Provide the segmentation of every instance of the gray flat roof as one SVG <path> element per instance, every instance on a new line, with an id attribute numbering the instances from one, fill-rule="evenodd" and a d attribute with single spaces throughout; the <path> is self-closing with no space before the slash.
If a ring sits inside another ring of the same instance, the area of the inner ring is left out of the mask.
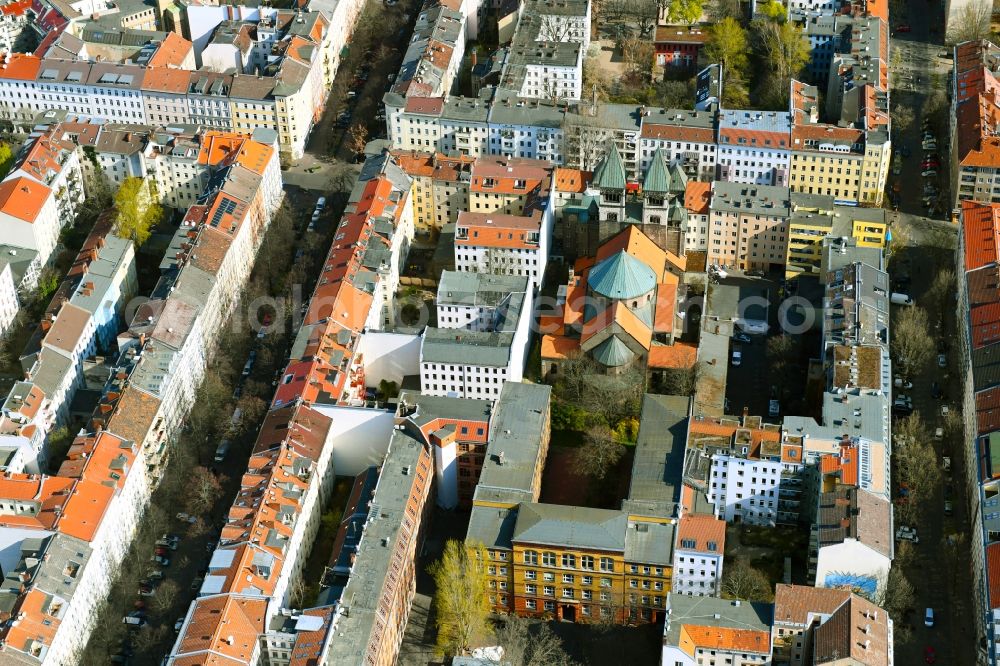
<path id="1" fill-rule="evenodd" d="M 456 364 L 497 367 L 507 367 L 513 337 L 512 333 L 490 333 L 453 329 L 446 329 L 429 327 L 425 330 L 421 353 L 421 362 Z"/>
<path id="2" fill-rule="evenodd" d="M 407 503 L 416 475 L 413 471 L 419 460 L 423 445 L 402 431 L 394 430 L 371 502 L 371 509 L 341 600 L 341 609 L 347 609 L 336 616 L 333 636 L 323 660 L 338 664 L 359 664 L 363 662 L 378 609 L 394 549 L 406 510 Z"/>
<path id="3" fill-rule="evenodd" d="M 635 450 L 628 500 L 623 506 L 630 513 L 641 513 L 644 508 L 655 516 L 672 517 L 680 500 L 680 494 L 690 401 L 689 397 L 647 394 L 643 397 L 638 438 Z"/>
<path id="4" fill-rule="evenodd" d="M 505 382 L 490 427 L 490 436 L 479 481 L 480 486 L 523 491 L 531 489 L 542 440 L 548 437 L 551 386 L 516 382 Z"/>
<path id="5" fill-rule="evenodd" d="M 712 196 L 710 206 L 712 210 L 777 217 L 788 217 L 790 213 L 790 190 L 786 187 L 718 181 L 714 181 L 712 185 Z"/>
<path id="6" fill-rule="evenodd" d="M 521 503 L 512 539 L 518 543 L 548 544 L 571 548 L 580 548 L 624 552 L 626 531 L 628 522 L 627 515 L 621 511 L 538 503 Z"/>
<path id="7" fill-rule="evenodd" d="M 625 538 L 625 561 L 630 562 L 650 564 L 671 565 L 673 560 L 673 549 L 675 538 L 675 526 L 670 523 L 664 523 L 629 521 Z"/>

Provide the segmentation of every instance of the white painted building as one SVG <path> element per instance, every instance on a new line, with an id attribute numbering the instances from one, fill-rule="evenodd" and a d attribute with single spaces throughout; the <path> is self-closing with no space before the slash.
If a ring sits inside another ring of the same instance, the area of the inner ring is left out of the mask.
<path id="1" fill-rule="evenodd" d="M 455 244 L 455 266 L 458 271 L 469 272 L 481 272 L 515 276 L 527 276 L 534 287 L 540 287 L 547 263 L 553 207 L 548 207 L 543 211 L 536 211 L 530 216 L 521 216 L 492 213 L 460 212 L 456 223 Z"/>
<path id="2" fill-rule="evenodd" d="M 774 525 L 777 517 L 781 474 L 784 465 L 778 461 L 749 459 L 735 455 L 714 454 L 712 458 L 710 477 L 707 492 L 709 501 L 715 506 L 715 516 L 728 522 L 736 521 L 758 525 Z"/>
<path id="3" fill-rule="evenodd" d="M 722 579 L 726 523 L 716 517 L 705 514 L 686 514 L 679 519 L 673 560 L 671 592 L 675 593 L 696 596 L 718 596 Z"/>
<path id="4" fill-rule="evenodd" d="M 792 116 L 787 112 L 740 110 L 723 111 L 719 115 L 717 162 L 718 166 L 717 176 L 719 180 L 741 183 L 781 186 L 787 186 L 789 181 Z"/>
<path id="5" fill-rule="evenodd" d="M 57 244 L 63 221 L 60 217 L 54 193 L 49 187 L 21 175 L 0 182 L 0 233 L 5 244 L 17 248 L 24 248 L 38 253 L 38 265 L 43 266 L 47 265 Z"/>
<path id="6" fill-rule="evenodd" d="M 531 317 L 533 310 L 533 292 L 527 289 L 522 298 L 512 298 L 505 308 L 499 310 L 494 325 L 490 328 L 426 328 L 421 341 L 420 358 L 421 391 L 427 395 L 493 400 L 498 398 L 505 381 L 521 381 L 525 364 L 527 359 Z M 452 312 L 452 316 L 459 316 L 459 312 Z"/>
<path id="7" fill-rule="evenodd" d="M 20 284 L 20 278 L 14 275 L 14 270 L 11 263 L 4 257 L 0 257 L 0 337 L 6 337 L 9 327 L 18 313 L 20 306 L 18 291 Z M 13 249 L 16 255 L 17 250 Z"/>

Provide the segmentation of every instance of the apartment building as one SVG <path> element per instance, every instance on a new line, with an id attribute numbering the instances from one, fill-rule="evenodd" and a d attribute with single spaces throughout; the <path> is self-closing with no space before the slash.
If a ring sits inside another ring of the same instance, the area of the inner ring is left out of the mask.
<path id="1" fill-rule="evenodd" d="M 437 505 L 450 510 L 457 506 L 468 507 L 485 462 L 484 456 L 490 438 L 490 424 L 493 417 L 493 406 L 501 403 L 492 401 L 435 396 L 418 393 L 402 392 L 396 414 L 398 424 L 403 425 L 408 433 L 428 446 L 434 460 L 435 489 Z M 503 393 L 514 390 L 507 387 L 522 386 L 509 381 L 502 390 L 500 400 L 504 400 Z"/>
<path id="2" fill-rule="evenodd" d="M 997 123 L 1000 116 L 996 109 L 997 73 L 1000 68 L 1000 48 L 986 40 L 979 42 L 964 42 L 954 47 L 954 61 L 951 85 L 950 144 L 955 147 L 950 166 L 950 174 L 955 195 L 954 206 L 965 200 L 992 203 L 1000 202 L 1000 180 L 997 173 L 997 166 L 1000 162 L 1000 139 L 997 135 Z"/>
<path id="3" fill-rule="evenodd" d="M 832 196 L 836 202 L 843 204 L 863 204 L 879 206 L 883 196 L 890 155 L 888 133 L 824 125 L 796 125 L 792 128 L 791 177 L 788 184 L 792 191 Z"/>
<path id="4" fill-rule="evenodd" d="M 846 126 L 853 126 L 870 131 L 879 130 L 888 131 L 890 123 L 889 113 L 889 65 L 890 61 L 888 15 L 880 16 L 876 15 L 856 16 L 851 25 L 849 42 L 845 40 L 841 52 L 835 53 L 831 60 L 826 93 L 826 117 Z"/>
<path id="5" fill-rule="evenodd" d="M 42 316 L 41 322 L 20 356 L 26 379 L 36 384 L 46 395 L 45 406 L 34 423 L 44 436 L 56 426 L 69 424 L 70 405 L 76 391 L 84 382 L 84 365 L 86 360 L 96 355 L 114 355 L 117 351 L 116 336 L 126 323 L 124 319 L 126 304 L 137 294 L 138 286 L 133 243 L 113 235 L 112 230 L 115 221 L 113 211 L 108 211 L 100 216 Z"/>
<path id="6" fill-rule="evenodd" d="M 1000 502 L 1000 474 L 991 449 L 993 436 L 998 426 L 994 415 L 1000 394 L 994 375 L 992 357 L 997 341 L 992 313 L 997 301 L 997 249 L 1000 245 L 996 227 L 1000 216 L 1000 205 L 962 201 L 957 255 L 959 327 L 961 344 L 962 402 L 970 417 L 965 420 L 965 437 L 968 459 L 978 461 L 977 465 L 970 465 L 964 482 L 969 490 L 971 523 L 970 542 L 977 624 L 977 635 L 985 641 L 981 657 L 992 665 L 1000 661 L 1000 641 L 997 637 L 1000 624 L 1000 599 L 995 591 L 999 574 L 1000 511 L 996 508 Z"/>
<path id="7" fill-rule="evenodd" d="M 724 111 L 719 114 L 718 121 L 717 178 L 722 181 L 773 186 L 788 186 L 789 179 L 791 140 L 791 116 L 788 112 Z"/>
<path id="8" fill-rule="evenodd" d="M 455 266 L 458 271 L 488 273 L 502 275 L 527 277 L 533 289 L 540 288 L 547 263 L 552 224 L 552 208 L 544 210 L 537 209 L 529 216 L 510 215 L 501 213 L 486 213 L 460 212 L 455 227 Z"/>
<path id="9" fill-rule="evenodd" d="M 0 48 L 4 52 L 25 52 L 25 41 L 30 41 L 30 37 L 33 36 L 32 21 L 33 16 L 29 11 L 33 4 L 28 0 L 13 0 L 0 5 Z"/>
<path id="10" fill-rule="evenodd" d="M 38 269 L 47 265 L 52 258 L 64 220 L 60 218 L 54 191 L 47 186 L 29 177 L 20 175 L 14 175 L 0 182 L 0 229 L 3 229 L 5 244 L 15 249 L 20 248 L 35 253 Z M 34 270 L 27 273 L 34 274 Z"/>
<path id="11" fill-rule="evenodd" d="M 422 548 L 422 522 L 428 511 L 433 461 L 429 450 L 417 440 L 399 431 L 394 431 L 371 501 L 378 511 L 370 514 L 357 550 L 349 578 L 332 621 L 333 637 L 322 657 L 329 663 L 362 663 L 380 666 L 390 666 L 396 662 L 415 589 L 416 559 Z"/>
<path id="12" fill-rule="evenodd" d="M 505 382 L 521 382 L 528 349 L 527 343 L 530 326 L 532 294 L 526 293 L 519 310 L 507 309 L 496 325 L 487 330 L 471 330 L 427 327 L 421 337 L 420 356 L 420 370 L 421 392 L 432 395 L 478 399 L 498 399 Z"/>
<path id="13" fill-rule="evenodd" d="M 714 507 L 714 516 L 727 522 L 738 522 L 761 525 L 793 524 L 798 521 L 801 490 L 802 452 L 801 438 L 784 436 L 780 426 L 764 423 L 761 417 L 745 415 L 740 418 L 728 417 L 713 419 L 708 418 L 690 424 L 687 444 L 689 463 L 686 471 L 688 478 L 705 488 L 708 500 Z"/>
<path id="14" fill-rule="evenodd" d="M 513 37 L 506 53 L 500 77 L 500 87 L 513 91 L 523 98 L 539 98 L 558 101 L 579 100 L 582 94 L 582 69 L 590 39 L 590 0 L 574 0 L 559 3 L 543 0 L 532 0 L 521 6 Z"/>
<path id="15" fill-rule="evenodd" d="M 525 277 L 496 275 L 487 273 L 443 271 L 440 276 L 436 302 L 437 314 L 436 321 L 440 327 L 478 331 L 486 331 L 496 328 L 499 321 L 509 316 L 507 310 L 521 311 L 523 302 L 527 295 L 529 281 Z"/>
<path id="16" fill-rule="evenodd" d="M 21 304 L 20 295 L 28 291 L 36 281 L 40 267 L 37 252 L 26 249 L 3 245 L 0 248 L 0 331 L 6 333 L 19 312 Z"/>
<path id="17" fill-rule="evenodd" d="M 718 596 L 721 589 L 725 543 L 726 522 L 709 514 L 688 513 L 679 518 L 674 552 L 672 590 L 672 594 L 685 594 L 695 596 Z"/>
<path id="18" fill-rule="evenodd" d="M 717 145 L 715 132 L 716 114 L 711 112 L 665 109 L 653 110 L 644 117 L 638 143 L 638 168 L 643 174 L 647 170 L 654 154 L 658 149 L 667 154 L 669 165 L 679 164 L 690 180 L 710 181 L 715 179 Z"/>
<path id="19" fill-rule="evenodd" d="M 470 174 L 474 158 L 462 157 L 449 157 L 441 153 L 393 150 L 390 154 L 399 167 L 411 178 L 412 186 L 410 197 L 415 234 L 429 236 L 435 231 L 440 231 L 444 226 L 455 222 L 460 212 L 469 210 L 469 190 Z"/>
<path id="20" fill-rule="evenodd" d="M 747 666 L 771 663 L 772 646 L 770 637 L 773 608 L 771 604 L 705 597 L 695 597 L 671 593 L 667 600 L 667 613 L 664 627 L 661 663 L 673 666 Z"/>
<path id="21" fill-rule="evenodd" d="M 855 664 L 892 666 L 894 662 L 893 621 L 887 612 L 863 597 L 845 588 L 830 589 L 797 585 L 778 584 L 775 590 L 773 624 L 771 628 L 771 639 L 773 647 L 773 663 L 777 666 L 803 666 L 807 664 L 828 664 L 841 663 L 846 658 Z"/>
<path id="22" fill-rule="evenodd" d="M 710 182 L 693 181 L 687 183 L 684 196 L 684 206 L 687 212 L 687 226 L 684 233 L 684 253 L 695 252 L 708 252 L 712 186 Z"/>
<path id="23" fill-rule="evenodd" d="M 820 493 L 816 520 L 811 529 L 809 572 L 817 587 L 850 587 L 872 595 L 884 588 L 894 554 L 894 537 L 892 505 L 887 499 L 873 495 L 862 489 L 848 485 L 838 485 L 834 491 Z"/>
<path id="24" fill-rule="evenodd" d="M 819 275 L 822 263 L 824 240 L 830 237 L 855 239 L 856 246 L 886 250 L 889 227 L 886 211 L 881 209 L 838 204 L 834 197 L 827 195 L 808 194 L 792 191 L 790 195 L 791 207 L 788 236 L 788 248 L 785 266 L 785 279 L 793 279 L 806 274 Z"/>
<path id="25" fill-rule="evenodd" d="M 107 431 L 76 438 L 56 476 L 5 473 L 0 480 L 0 497 L 5 508 L 0 523 L 11 544 L 11 569 L 23 572 L 19 576 L 4 583 L 8 603 L 3 611 L 8 618 L 17 618 L 4 637 L 3 645 L 10 657 L 28 663 L 69 663 L 77 661 L 92 631 L 100 606 L 108 593 L 114 573 L 124 557 L 139 519 L 138 509 L 148 498 L 150 486 L 139 446 Z"/>
<path id="26" fill-rule="evenodd" d="M 789 221 L 791 208 L 789 188 L 769 185 L 750 185 L 719 180 L 712 183 L 708 251 L 708 265 L 728 266 L 746 270 L 776 270 L 784 267 L 788 251 Z"/>

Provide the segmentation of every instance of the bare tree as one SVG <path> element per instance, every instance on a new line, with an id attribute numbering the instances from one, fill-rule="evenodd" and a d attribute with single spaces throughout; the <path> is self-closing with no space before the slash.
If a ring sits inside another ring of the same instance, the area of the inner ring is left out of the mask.
<path id="1" fill-rule="evenodd" d="M 921 307 L 912 306 L 904 308 L 897 318 L 892 332 L 891 347 L 897 361 L 901 366 L 905 374 L 910 375 L 917 371 L 931 356 L 934 346 L 929 330 L 927 312 Z"/>
<path id="2" fill-rule="evenodd" d="M 906 632 L 901 636 L 900 631 L 909 632 L 909 627 L 903 620 L 905 615 L 914 605 L 916 599 L 912 585 L 903 572 L 901 566 L 894 566 L 881 578 L 874 594 L 865 595 L 873 603 L 884 609 L 894 621 L 896 640 L 905 640 Z"/>
<path id="3" fill-rule="evenodd" d="M 765 602 L 770 601 L 773 597 L 772 585 L 764 572 L 753 567 L 742 559 L 736 559 L 736 561 L 726 567 L 721 587 L 722 597 L 750 601 L 760 601 Z"/>
<path id="4" fill-rule="evenodd" d="M 623 444 L 617 440 L 610 428 L 605 425 L 601 425 L 591 428 L 584 436 L 584 444 L 576 450 L 573 462 L 574 471 L 579 474 L 591 477 L 599 480 L 604 478 L 608 471 L 617 464 L 624 454 L 625 448 Z"/>
<path id="5" fill-rule="evenodd" d="M 170 610 L 173 606 L 176 600 L 180 590 L 179 585 L 173 580 L 168 579 L 162 582 L 156 589 L 156 593 L 153 599 L 153 606 L 156 611 L 161 614 Z"/>
<path id="6" fill-rule="evenodd" d="M 189 490 L 187 505 L 189 512 L 197 516 L 210 510 L 221 493 L 221 485 L 215 475 L 205 467 L 198 466 L 194 469 L 189 477 L 187 486 Z"/>
<path id="7" fill-rule="evenodd" d="M 978 0 L 978 2 L 970 2 L 964 5 L 953 19 L 949 22 L 947 36 L 948 44 L 958 44 L 964 42 L 981 40 L 988 37 L 991 32 L 992 4 L 991 0 Z"/>
<path id="8" fill-rule="evenodd" d="M 953 303 L 953 299 L 956 292 L 955 271 L 951 268 L 945 267 L 939 269 L 936 273 L 926 294 L 926 298 L 930 300 L 932 304 L 932 309 L 942 313 L 948 309 L 949 305 Z"/>
<path id="9" fill-rule="evenodd" d="M 505 617 L 495 630 L 495 643 L 503 648 L 503 655 L 505 663 L 527 666 L 571 666 L 575 663 L 565 652 L 561 641 L 547 624 L 535 623 L 515 614 Z"/>

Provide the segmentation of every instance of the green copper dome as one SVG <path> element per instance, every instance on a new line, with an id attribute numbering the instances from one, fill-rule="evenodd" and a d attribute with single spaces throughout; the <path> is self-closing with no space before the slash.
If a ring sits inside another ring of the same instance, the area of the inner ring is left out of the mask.
<path id="1" fill-rule="evenodd" d="M 629 363 L 635 358 L 635 354 L 616 336 L 612 336 L 595 348 L 593 352 L 593 359 L 608 367 L 618 367 L 623 366 Z"/>
<path id="2" fill-rule="evenodd" d="M 656 276 L 650 267 L 624 251 L 620 251 L 598 263 L 591 271 L 588 278 L 588 286 L 599 295 L 616 300 L 635 298 L 646 294 L 653 290 L 656 284 Z"/>

